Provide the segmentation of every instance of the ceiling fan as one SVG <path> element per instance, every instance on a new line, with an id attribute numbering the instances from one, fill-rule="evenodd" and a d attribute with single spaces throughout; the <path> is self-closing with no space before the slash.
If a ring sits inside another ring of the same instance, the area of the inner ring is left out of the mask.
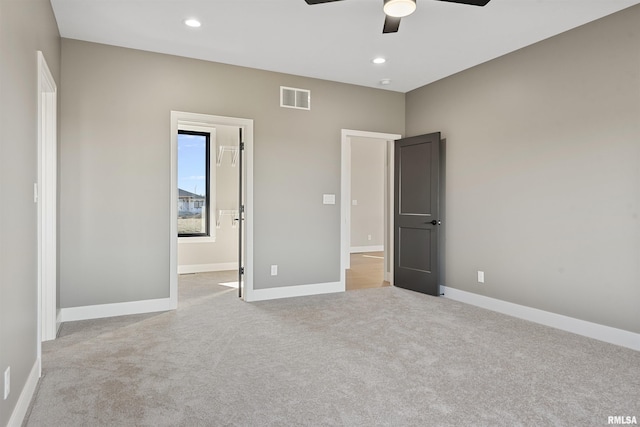
<path id="1" fill-rule="evenodd" d="M 415 11 L 416 7 L 416 0 L 384 0 L 383 10 L 386 16 L 383 28 L 383 33 L 394 33 L 398 31 L 401 19 L 401 18 L 409 15 Z M 491 0 L 438 0 L 442 1 L 479 6 L 484 6 Z M 307 4 L 312 5 L 333 2 L 343 0 L 305 0 Z"/>

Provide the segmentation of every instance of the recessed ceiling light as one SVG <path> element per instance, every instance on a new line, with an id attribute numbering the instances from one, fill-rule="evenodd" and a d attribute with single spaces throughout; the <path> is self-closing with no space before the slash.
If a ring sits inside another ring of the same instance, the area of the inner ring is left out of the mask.
<path id="1" fill-rule="evenodd" d="M 372 62 L 375 64 L 382 64 L 386 62 L 386 59 L 382 57 L 377 57 L 372 60 Z"/>
<path id="2" fill-rule="evenodd" d="M 187 19 L 184 21 L 185 25 L 186 25 L 193 28 L 197 28 L 201 26 L 201 22 L 196 19 Z"/>
<path id="3" fill-rule="evenodd" d="M 383 85 L 388 85 L 392 82 L 391 81 L 390 79 L 382 79 L 381 81 L 380 79 L 380 84 Z"/>

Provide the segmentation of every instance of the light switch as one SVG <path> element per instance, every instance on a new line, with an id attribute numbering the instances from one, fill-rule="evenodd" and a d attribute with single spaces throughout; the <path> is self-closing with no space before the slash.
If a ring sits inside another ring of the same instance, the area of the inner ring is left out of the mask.
<path id="1" fill-rule="evenodd" d="M 328 205 L 335 205 L 335 194 L 323 194 L 323 204 Z"/>
<path id="2" fill-rule="evenodd" d="M 358 205 L 358 201 L 356 200 L 352 200 L 352 204 L 353 206 L 357 206 Z"/>

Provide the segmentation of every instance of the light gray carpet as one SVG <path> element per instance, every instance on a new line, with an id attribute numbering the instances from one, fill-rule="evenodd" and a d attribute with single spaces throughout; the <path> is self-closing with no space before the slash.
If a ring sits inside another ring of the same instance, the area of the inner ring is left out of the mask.
<path id="1" fill-rule="evenodd" d="M 43 346 L 43 375 L 26 426 L 507 426 L 604 426 L 612 415 L 640 416 L 640 352 L 603 343 L 441 298 L 434 298 L 392 287 L 248 304 L 237 299 L 236 290 L 213 284 L 218 276 L 205 274 L 180 277 L 180 308 L 174 312 L 65 323 L 60 338 Z"/>

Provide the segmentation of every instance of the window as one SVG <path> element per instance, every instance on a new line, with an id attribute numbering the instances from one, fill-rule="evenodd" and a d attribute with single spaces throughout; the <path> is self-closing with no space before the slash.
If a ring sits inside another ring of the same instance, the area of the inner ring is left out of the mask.
<path id="1" fill-rule="evenodd" d="M 178 149 L 177 169 L 178 191 L 178 237 L 211 237 L 211 198 L 210 155 L 211 132 L 180 129 L 178 133 L 177 143 Z"/>

